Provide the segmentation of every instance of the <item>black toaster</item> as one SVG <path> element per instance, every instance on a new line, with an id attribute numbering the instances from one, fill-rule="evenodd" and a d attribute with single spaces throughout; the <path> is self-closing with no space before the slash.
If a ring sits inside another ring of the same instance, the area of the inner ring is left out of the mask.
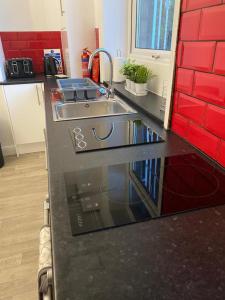
<path id="1" fill-rule="evenodd" d="M 8 59 L 6 62 L 6 73 L 8 78 L 27 78 L 34 77 L 35 75 L 35 73 L 33 71 L 33 63 L 31 58 L 11 58 L 13 59 Z"/>

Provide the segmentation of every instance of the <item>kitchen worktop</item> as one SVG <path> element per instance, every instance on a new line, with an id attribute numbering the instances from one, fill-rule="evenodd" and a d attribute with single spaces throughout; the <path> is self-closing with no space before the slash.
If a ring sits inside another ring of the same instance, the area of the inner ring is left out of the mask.
<path id="1" fill-rule="evenodd" d="M 3 81 L 0 81 L 0 85 L 7 85 L 22 84 L 37 83 L 41 83 L 45 81 L 46 79 L 46 77 L 42 74 L 38 74 L 33 77 L 29 78 L 25 78 L 11 79 L 7 79 Z"/>
<path id="2" fill-rule="evenodd" d="M 158 122 L 141 114 L 137 115 L 142 119 L 166 141 L 161 143 L 75 154 L 69 131 L 77 125 L 97 124 L 98 122 L 115 121 L 115 117 L 54 122 L 52 118 L 52 110 L 50 100 L 50 88 L 55 86 L 55 79 L 46 79 L 45 84 L 45 93 L 47 132 L 47 139 L 51 225 L 53 253 L 54 288 L 56 300 L 87 300 L 94 299 L 98 300 L 151 299 L 224 299 L 225 289 L 225 207 L 221 206 L 173 216 L 78 236 L 72 236 L 68 207 L 65 190 L 64 173 L 77 171 L 95 167 L 160 157 L 192 153 L 197 153 L 197 151 L 171 132 L 166 132 Z M 116 117 L 116 120 L 122 120 L 130 118 L 129 116 Z"/>
<path id="3" fill-rule="evenodd" d="M 129 102 L 127 103 L 133 104 L 134 106 L 139 108 L 139 110 L 148 115 L 161 125 L 162 123 L 163 125 L 165 112 L 162 110 L 164 98 L 151 92 L 150 92 L 145 96 L 136 96 L 132 94 L 125 89 L 125 87 L 124 83 L 116 83 L 115 82 L 114 87 L 118 95 L 122 96 L 124 98 Z"/>

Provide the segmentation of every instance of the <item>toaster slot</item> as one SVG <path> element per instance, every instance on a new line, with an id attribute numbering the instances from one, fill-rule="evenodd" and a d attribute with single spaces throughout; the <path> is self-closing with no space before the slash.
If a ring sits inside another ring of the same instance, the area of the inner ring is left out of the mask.
<path id="1" fill-rule="evenodd" d="M 13 60 L 15 61 L 12 61 L 12 69 L 14 74 L 19 74 L 19 70 L 17 61 Z"/>
<path id="2" fill-rule="evenodd" d="M 28 60 L 24 60 L 23 63 L 23 67 L 25 75 L 26 74 L 30 73 L 29 67 L 29 63 Z"/>

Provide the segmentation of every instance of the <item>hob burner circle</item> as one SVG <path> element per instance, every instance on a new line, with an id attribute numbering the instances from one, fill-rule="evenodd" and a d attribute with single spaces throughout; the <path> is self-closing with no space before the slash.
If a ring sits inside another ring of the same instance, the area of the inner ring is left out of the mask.
<path id="1" fill-rule="evenodd" d="M 210 197 L 216 194 L 219 189 L 219 181 L 215 174 L 206 169 L 201 167 L 197 167 L 196 165 L 190 164 L 174 163 L 176 164 L 170 164 L 165 166 L 164 174 L 163 183 L 160 183 L 164 191 L 166 191 L 177 196 L 177 195 L 182 197 L 191 198 L 203 198 Z M 159 180 L 158 176 L 157 178 L 158 182 Z"/>

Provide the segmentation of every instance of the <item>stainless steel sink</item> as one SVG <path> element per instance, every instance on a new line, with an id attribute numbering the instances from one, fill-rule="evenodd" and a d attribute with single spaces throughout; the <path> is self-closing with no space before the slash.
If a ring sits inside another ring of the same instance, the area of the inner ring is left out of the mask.
<path id="1" fill-rule="evenodd" d="M 89 101 L 81 102 L 59 102 L 53 104 L 53 117 L 54 121 L 62 121 L 76 119 L 94 118 L 101 117 L 110 116 L 114 116 L 137 113 L 137 111 L 132 108 L 123 101 L 118 97 L 116 96 L 112 99 L 108 99 L 104 98 L 100 100 Z"/>

